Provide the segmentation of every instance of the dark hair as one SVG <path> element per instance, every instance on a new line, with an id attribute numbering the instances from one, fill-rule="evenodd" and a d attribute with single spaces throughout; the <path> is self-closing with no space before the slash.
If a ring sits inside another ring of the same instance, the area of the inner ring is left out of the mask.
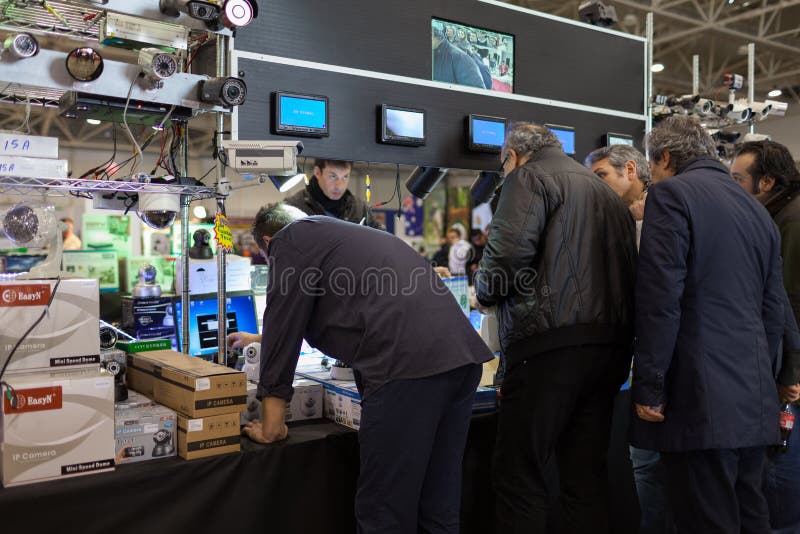
<path id="1" fill-rule="evenodd" d="M 673 115 L 661 121 L 647 136 L 645 145 L 651 162 L 661 162 L 664 151 L 670 154 L 670 165 L 676 173 L 680 173 L 692 161 L 699 158 L 709 158 L 718 159 L 716 144 L 703 126 L 696 118 L 686 115 Z"/>
<path id="2" fill-rule="evenodd" d="M 64 217 L 60 219 L 60 222 L 74 224 L 74 220 L 69 217 Z"/>
<path id="3" fill-rule="evenodd" d="M 782 144 L 769 140 L 745 142 L 736 149 L 735 157 L 747 154 L 754 154 L 754 159 L 748 170 L 752 177 L 756 185 L 763 177 L 768 176 L 773 178 L 779 187 L 787 187 L 792 182 L 800 182 L 800 173 L 788 148 Z"/>
<path id="4" fill-rule="evenodd" d="M 272 237 L 285 227 L 294 221 L 307 215 L 297 208 L 284 203 L 278 203 L 276 204 L 268 205 L 261 208 L 256 215 L 251 231 L 253 237 L 260 249 L 264 250 L 265 245 L 263 236 Z"/>
<path id="5" fill-rule="evenodd" d="M 348 167 L 352 169 L 352 162 L 350 161 L 339 160 L 329 159 L 315 159 L 314 166 L 319 168 L 322 172 L 326 166 L 343 167 Z"/>

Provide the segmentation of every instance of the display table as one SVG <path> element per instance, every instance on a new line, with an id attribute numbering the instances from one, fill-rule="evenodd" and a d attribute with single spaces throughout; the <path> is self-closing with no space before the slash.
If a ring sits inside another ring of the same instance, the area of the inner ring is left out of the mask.
<path id="1" fill-rule="evenodd" d="M 291 424 L 288 440 L 277 444 L 261 445 L 242 438 L 242 453 L 191 461 L 169 458 L 119 466 L 115 472 L 0 490 L 0 516 L 4 531 L 34 533 L 72 532 L 109 534 L 126 532 L 153 533 L 225 534 L 229 533 L 294 534 L 355 533 L 354 498 L 359 465 L 357 432 L 328 421 L 311 421 Z M 495 414 L 473 416 L 465 454 L 462 508 L 462 533 L 492 533 L 493 500 L 490 473 L 496 423 Z M 612 507 L 612 533 L 634 532 L 636 504 L 629 501 L 632 480 L 629 468 L 612 460 L 609 495 Z M 613 436 L 610 456 L 621 459 L 624 444 Z M 627 404 L 621 395 L 618 412 L 627 414 Z M 621 430 L 616 426 L 614 434 L 618 438 Z"/>

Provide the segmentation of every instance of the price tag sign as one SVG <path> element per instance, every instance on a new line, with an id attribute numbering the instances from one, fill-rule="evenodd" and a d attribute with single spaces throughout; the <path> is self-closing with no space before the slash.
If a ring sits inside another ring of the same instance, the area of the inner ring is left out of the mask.
<path id="1" fill-rule="evenodd" d="M 219 246 L 229 253 L 233 251 L 232 231 L 228 225 L 227 217 L 218 212 L 215 217 L 215 224 L 214 229 L 215 237 Z"/>

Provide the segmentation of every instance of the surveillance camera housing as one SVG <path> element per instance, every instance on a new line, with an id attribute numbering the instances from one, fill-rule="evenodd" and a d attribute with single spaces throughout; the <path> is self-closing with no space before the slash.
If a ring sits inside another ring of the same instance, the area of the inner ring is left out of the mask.
<path id="1" fill-rule="evenodd" d="M 275 141 L 271 140 L 257 141 L 246 140 L 242 141 L 235 141 L 230 140 L 222 142 L 222 148 L 227 151 L 229 163 L 236 171 L 244 175 L 294 176 L 297 172 L 297 156 L 303 151 L 303 145 L 301 141 Z"/>
<path id="2" fill-rule="evenodd" d="M 179 71 L 177 56 L 164 52 L 157 48 L 145 48 L 139 51 L 138 64 L 141 66 L 144 77 L 150 87 L 159 89 L 163 87 L 163 80 L 168 79 Z"/>
<path id="3" fill-rule="evenodd" d="M 202 102 L 231 108 L 235 106 L 239 106 L 245 103 L 247 94 L 247 88 L 245 83 L 242 79 L 233 77 L 221 77 L 219 78 L 212 78 L 199 82 L 198 91 L 198 97 Z"/>
<path id="4" fill-rule="evenodd" d="M 140 193 L 138 201 L 138 214 L 142 221 L 149 226 L 155 229 L 164 229 L 170 227 L 174 222 L 180 209 L 180 199 L 178 195 L 154 193 Z"/>

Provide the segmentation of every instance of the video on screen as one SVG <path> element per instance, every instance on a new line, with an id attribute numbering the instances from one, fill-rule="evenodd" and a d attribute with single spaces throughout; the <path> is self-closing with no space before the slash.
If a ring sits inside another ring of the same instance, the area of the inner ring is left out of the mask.
<path id="1" fill-rule="evenodd" d="M 432 18 L 432 80 L 442 82 L 509 93 L 513 93 L 514 81 L 514 39 L 512 35 L 496 32 L 439 19 Z"/>

